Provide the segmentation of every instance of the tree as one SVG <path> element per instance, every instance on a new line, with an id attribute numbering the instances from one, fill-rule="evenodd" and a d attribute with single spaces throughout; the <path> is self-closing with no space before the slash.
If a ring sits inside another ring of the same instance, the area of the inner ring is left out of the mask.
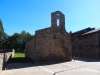
<path id="1" fill-rule="evenodd" d="M 25 31 L 22 31 L 20 35 L 21 36 L 20 41 L 20 50 L 22 53 L 25 49 L 25 43 L 27 39 L 31 38 L 32 35 L 29 33 Z"/>
<path id="2" fill-rule="evenodd" d="M 18 33 L 14 33 L 12 37 L 12 46 L 17 52 L 19 50 L 20 40 L 20 34 Z"/>
<path id="3" fill-rule="evenodd" d="M 4 41 L 4 32 L 3 25 L 1 19 L 0 20 L 0 47 L 1 49 Z"/>
<path id="4" fill-rule="evenodd" d="M 5 42 L 11 45 L 9 47 L 13 48 L 17 51 L 22 52 L 24 52 L 25 48 L 25 43 L 27 39 L 31 38 L 31 34 L 25 31 L 20 32 L 22 33 L 15 33 L 11 36 L 8 37 L 8 41 Z M 7 40 L 7 39 L 6 38 L 6 40 Z"/>
<path id="5" fill-rule="evenodd" d="M 10 49 L 11 47 L 10 48 L 10 43 L 8 34 L 4 32 L 4 36 L 3 47 L 2 45 L 3 49 Z"/>
<path id="6" fill-rule="evenodd" d="M 32 36 L 28 31 L 27 34 L 26 40 L 31 38 Z"/>
<path id="7" fill-rule="evenodd" d="M 71 34 L 72 34 L 72 31 L 68 32 Z"/>
<path id="8" fill-rule="evenodd" d="M 25 41 L 33 36 L 28 32 L 24 31 L 22 31 L 20 35 L 21 35 L 21 42 L 27 42 Z"/>
<path id="9" fill-rule="evenodd" d="M 4 31 L 3 25 L 1 19 L 0 21 L 0 49 L 9 49 L 13 48 L 17 51 L 23 52 L 25 48 L 25 44 L 26 40 L 32 37 L 33 36 L 29 33 L 25 31 L 23 31 L 20 33 L 14 33 L 14 34 L 10 36 L 6 33 Z"/>

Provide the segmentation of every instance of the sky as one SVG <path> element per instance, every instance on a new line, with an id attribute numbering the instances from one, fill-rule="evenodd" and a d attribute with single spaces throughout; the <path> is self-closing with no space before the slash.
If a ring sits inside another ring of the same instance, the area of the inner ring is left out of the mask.
<path id="1" fill-rule="evenodd" d="M 51 26 L 51 13 L 59 10 L 60 11 L 65 15 L 65 23 L 66 31 L 69 32 L 71 31 L 74 32 L 78 31 L 85 28 L 89 27 L 94 28 L 92 27 L 99 28 L 100 28 L 100 0 L 0 0 L 0 19 L 2 20 L 4 29 L 7 34 L 9 35 L 13 35 L 15 32 L 20 33 L 21 33 L 21 31 L 25 30 L 25 31 L 30 33 L 30 34 L 34 35 L 36 30 L 43 29 Z"/>

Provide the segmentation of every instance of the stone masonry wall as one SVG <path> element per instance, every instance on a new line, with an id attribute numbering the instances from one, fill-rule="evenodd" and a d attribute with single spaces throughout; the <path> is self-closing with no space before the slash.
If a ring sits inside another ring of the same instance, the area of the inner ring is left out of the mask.
<path id="1" fill-rule="evenodd" d="M 98 51 L 100 50 L 98 46 L 98 34 L 96 33 L 92 33 L 91 36 L 92 34 L 94 35 L 90 37 L 86 37 L 86 35 L 83 36 L 87 38 L 85 38 L 80 40 L 79 38 L 81 37 L 77 37 L 76 40 L 77 41 L 72 42 L 72 46 L 73 46 L 72 52 L 73 56 L 75 55 L 79 55 L 81 57 L 85 57 L 94 58 L 98 58 L 99 56 L 99 52 Z"/>
<path id="2" fill-rule="evenodd" d="M 3 63 L 3 53 L 1 53 L 0 56 L 0 73 L 2 71 Z"/>
<path id="3" fill-rule="evenodd" d="M 72 58 L 72 50 L 71 43 L 70 34 L 67 33 L 65 29 L 65 17 L 60 11 L 56 11 L 56 12 L 51 13 L 51 27 L 39 30 L 38 29 L 35 33 L 35 37 L 32 39 L 26 42 L 25 51 L 25 55 L 26 57 L 31 59 L 35 61 L 36 62 L 41 62 L 56 61 L 62 61 L 71 60 Z M 57 20 L 59 20 L 59 26 L 57 26 Z"/>
<path id="4" fill-rule="evenodd" d="M 25 47 L 25 57 L 27 58 L 34 59 L 34 55 L 33 57 L 34 53 L 34 48 L 35 42 L 35 38 L 31 38 L 33 39 L 28 40 Z"/>
<path id="5" fill-rule="evenodd" d="M 11 52 L 0 53 L 0 72 L 1 72 L 5 65 L 11 58 L 14 54 L 15 50 L 11 50 L 13 51 Z"/>
<path id="6" fill-rule="evenodd" d="M 37 61 L 58 61 L 71 60 L 71 48 L 70 35 L 67 33 L 62 34 L 58 33 L 61 31 L 53 31 L 51 27 L 50 29 L 44 30 L 43 30 L 36 32 L 36 38 L 35 36 L 36 40 L 35 55 L 37 57 L 34 58 L 36 62 Z"/>

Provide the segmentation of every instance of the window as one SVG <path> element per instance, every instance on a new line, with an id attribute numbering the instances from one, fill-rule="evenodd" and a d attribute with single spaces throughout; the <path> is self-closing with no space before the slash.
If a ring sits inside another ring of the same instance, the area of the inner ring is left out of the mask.
<path id="1" fill-rule="evenodd" d="M 59 19 L 57 19 L 57 26 L 61 25 L 59 23 Z"/>
<path id="2" fill-rule="evenodd" d="M 56 14 L 56 18 L 59 19 L 60 17 L 60 15 L 58 14 Z"/>
<path id="3" fill-rule="evenodd" d="M 56 14 L 57 22 L 57 26 L 61 25 L 60 24 L 60 15 L 58 14 Z"/>

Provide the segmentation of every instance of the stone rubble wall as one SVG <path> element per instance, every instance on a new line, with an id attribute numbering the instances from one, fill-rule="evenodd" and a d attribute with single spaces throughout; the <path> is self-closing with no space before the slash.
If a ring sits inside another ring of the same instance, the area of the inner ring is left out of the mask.
<path id="1" fill-rule="evenodd" d="M 59 33 L 61 32 L 61 30 L 57 28 L 58 29 L 54 29 L 50 28 L 48 29 L 44 30 L 46 29 L 37 32 L 36 35 L 36 39 L 34 40 L 36 40 L 35 44 L 36 44 L 34 53 L 36 57 L 34 59 L 37 63 L 39 60 L 39 62 L 43 61 L 41 62 L 46 61 L 62 61 L 71 60 L 71 46 L 70 35 L 66 32 L 63 34 Z"/>
<path id="2" fill-rule="evenodd" d="M 71 41 L 70 34 L 66 32 L 65 25 L 65 16 L 62 12 L 58 11 L 51 13 L 51 27 L 45 28 L 46 29 L 37 30 L 35 33 L 35 34 L 34 38 L 26 42 L 25 49 L 25 54 L 26 58 L 29 58 L 35 61 L 36 62 L 46 62 L 59 61 L 63 61 L 72 60 L 72 50 Z M 59 24 L 57 26 L 57 20 L 59 20 Z"/>
<path id="3" fill-rule="evenodd" d="M 99 43 L 98 35 L 99 36 L 97 33 L 93 33 L 93 36 L 88 38 L 88 37 L 84 39 L 80 40 L 79 38 L 81 37 L 77 37 L 76 40 L 77 41 L 72 42 L 73 49 L 72 50 L 72 55 L 75 56 L 79 55 L 79 57 L 83 57 L 94 58 L 99 58 L 99 54 L 100 48 L 98 47 Z M 80 49 L 80 47 L 81 47 L 81 48 Z"/>
<path id="4" fill-rule="evenodd" d="M 3 53 L 0 53 L 0 73 L 2 71 L 3 65 Z"/>
<path id="5" fill-rule="evenodd" d="M 25 47 L 25 57 L 27 58 L 34 59 L 33 54 L 34 56 L 33 52 L 34 54 L 34 47 L 35 43 L 34 45 L 35 41 L 35 38 L 31 38 L 33 39 L 28 40 Z"/>
<path id="6" fill-rule="evenodd" d="M 48 28 L 36 31 L 35 37 L 26 42 L 25 51 L 25 55 L 26 57 L 31 59 L 35 61 L 36 62 L 45 62 L 49 61 L 47 62 L 52 61 L 62 61 L 71 60 L 72 58 L 72 52 L 71 41 L 70 36 L 67 32 L 63 32 L 63 34 L 59 33 L 62 31 L 60 28 L 56 27 L 55 29 L 51 28 Z"/>
<path id="7" fill-rule="evenodd" d="M 0 53 L 0 72 L 1 72 L 6 64 L 12 57 L 13 55 L 14 57 L 15 50 L 11 50 L 13 51 L 11 52 Z"/>

